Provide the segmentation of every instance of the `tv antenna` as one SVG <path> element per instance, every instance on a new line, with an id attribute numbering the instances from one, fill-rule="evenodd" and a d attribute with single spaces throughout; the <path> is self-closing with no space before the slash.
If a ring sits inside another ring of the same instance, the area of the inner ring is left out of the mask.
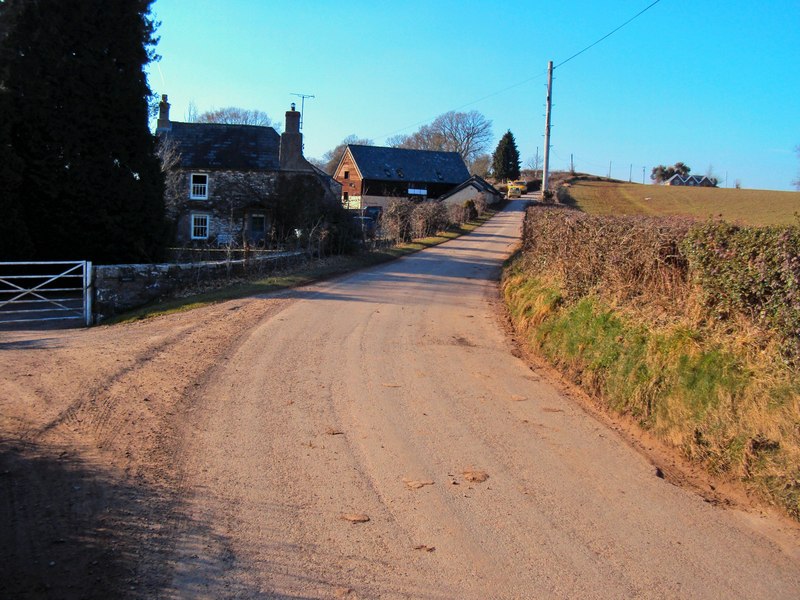
<path id="1" fill-rule="evenodd" d="M 315 98 L 315 96 L 310 94 L 298 93 L 291 93 L 291 95 L 296 96 L 301 98 L 301 112 L 299 128 L 302 130 L 303 126 L 304 114 L 304 103 L 306 98 Z"/>

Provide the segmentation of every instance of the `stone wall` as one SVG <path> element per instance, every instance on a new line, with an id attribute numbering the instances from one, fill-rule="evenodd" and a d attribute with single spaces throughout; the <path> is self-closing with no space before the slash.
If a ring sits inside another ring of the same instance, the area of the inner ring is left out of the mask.
<path id="1" fill-rule="evenodd" d="M 279 254 L 245 260 L 173 264 L 138 264 L 94 266 L 94 311 L 96 323 L 109 317 L 139 307 L 156 300 L 162 299 L 180 291 L 203 282 L 222 281 L 233 278 L 271 272 L 304 261 L 306 255 L 302 252 L 283 252 Z"/>

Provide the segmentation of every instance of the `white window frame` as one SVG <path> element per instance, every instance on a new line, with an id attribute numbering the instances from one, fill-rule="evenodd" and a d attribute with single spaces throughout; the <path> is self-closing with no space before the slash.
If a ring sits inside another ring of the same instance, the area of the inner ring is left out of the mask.
<path id="1" fill-rule="evenodd" d="M 208 199 L 208 193 L 209 189 L 210 177 L 208 173 L 191 173 L 189 179 L 189 199 L 202 200 Z M 205 177 L 205 184 L 195 183 L 194 179 L 196 176 Z"/>
<path id="2" fill-rule="evenodd" d="M 250 219 L 250 229 L 251 233 L 266 233 L 267 228 L 266 213 L 252 213 L 249 215 Z M 254 230 L 252 226 L 253 222 L 253 218 L 259 218 L 263 219 L 264 228 L 258 231 Z"/>
<path id="3" fill-rule="evenodd" d="M 190 235 L 192 240 L 205 240 L 209 239 L 211 221 L 211 217 L 209 213 L 190 213 Z M 205 236 L 195 234 L 198 227 L 203 227 L 200 225 L 196 224 L 196 219 L 205 218 Z"/>

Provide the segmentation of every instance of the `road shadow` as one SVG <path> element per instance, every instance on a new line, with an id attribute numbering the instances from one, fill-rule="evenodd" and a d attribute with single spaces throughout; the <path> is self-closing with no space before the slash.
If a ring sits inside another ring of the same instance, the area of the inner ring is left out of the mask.
<path id="1" fill-rule="evenodd" d="M 260 592 L 243 585 L 204 580 L 202 586 L 173 589 L 174 556 L 191 553 L 191 546 L 229 548 L 230 542 L 210 529 L 210 525 L 192 519 L 170 488 L 159 489 L 143 482 L 132 482 L 81 461 L 71 449 L 37 445 L 17 440 L 0 442 L 0 572 L 0 597 L 22 600 L 45 599 L 49 600 L 108 599 L 260 597 Z M 202 559 L 191 565 L 195 570 L 217 569 L 219 565 L 204 565 Z M 181 535 L 179 543 L 187 547 L 175 548 L 177 527 L 192 535 Z"/>
<path id="2" fill-rule="evenodd" d="M 5 350 L 50 350 L 60 347 L 62 344 L 55 339 L 57 338 L 33 338 L 31 339 L 18 339 L 6 341 L 0 341 L 0 351 Z"/>
<path id="3" fill-rule="evenodd" d="M 40 331 L 52 331 L 76 329 L 83 329 L 85 326 L 81 319 L 60 319 L 49 321 L 24 321 L 20 322 L 10 321 L 3 321 L 4 314 L 0 313 L 0 332 L 14 332 L 27 330 Z"/>

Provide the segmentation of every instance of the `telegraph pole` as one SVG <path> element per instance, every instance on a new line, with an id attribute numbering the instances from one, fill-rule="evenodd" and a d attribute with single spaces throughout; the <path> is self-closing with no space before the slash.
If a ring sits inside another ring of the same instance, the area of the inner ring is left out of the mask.
<path id="1" fill-rule="evenodd" d="M 299 126 L 300 131 L 303 129 L 304 114 L 304 103 L 306 98 L 310 98 L 312 99 L 316 97 L 314 95 L 299 93 L 291 93 L 291 95 L 296 96 L 301 98 L 301 112 Z"/>
<path id="2" fill-rule="evenodd" d="M 549 162 L 550 140 L 551 114 L 553 61 L 548 61 L 548 78 L 546 104 L 544 147 L 543 170 L 542 190 L 543 194 L 548 189 L 549 177 Z"/>

